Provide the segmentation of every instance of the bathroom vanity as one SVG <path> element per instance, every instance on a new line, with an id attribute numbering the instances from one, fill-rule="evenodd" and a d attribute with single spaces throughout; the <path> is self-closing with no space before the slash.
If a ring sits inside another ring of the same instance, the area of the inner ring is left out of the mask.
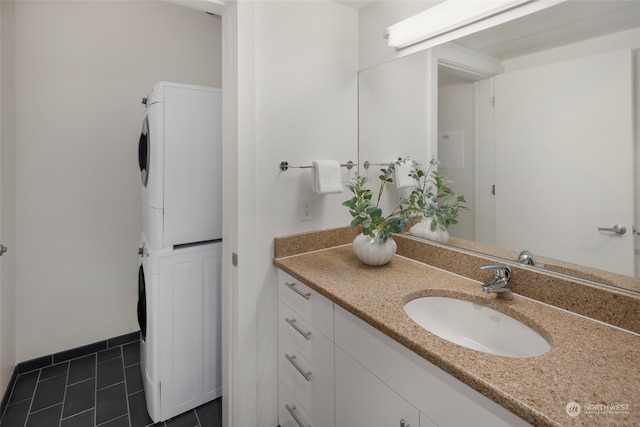
<path id="1" fill-rule="evenodd" d="M 410 254 L 396 255 L 387 266 L 371 268 L 360 263 L 352 252 L 349 237 L 335 238 L 339 231 L 331 230 L 328 242 L 321 232 L 276 239 L 274 265 L 278 267 L 279 325 L 279 417 L 281 427 L 317 426 L 493 426 L 636 425 L 640 423 L 640 335 L 515 294 L 513 301 L 503 301 L 481 291 L 482 282 L 412 259 Z M 466 348 L 434 335 L 414 322 L 402 308 L 408 301 L 425 296 L 450 297 L 473 302 L 496 310 L 522 322 L 545 338 L 552 348 L 544 354 L 529 358 L 505 357 Z M 412 240 L 411 244 L 424 245 L 433 251 L 432 243 Z M 304 248 L 300 241 L 321 242 Z M 412 238 L 399 235 L 398 240 Z"/>

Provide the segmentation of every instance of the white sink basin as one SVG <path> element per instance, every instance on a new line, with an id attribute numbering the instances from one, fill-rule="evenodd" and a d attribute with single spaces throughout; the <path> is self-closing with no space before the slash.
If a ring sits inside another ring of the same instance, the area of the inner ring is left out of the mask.
<path id="1" fill-rule="evenodd" d="M 497 355 L 522 358 L 539 356 L 549 351 L 551 346 L 543 337 L 526 325 L 507 315 L 482 305 L 463 300 L 444 297 L 424 297 L 409 301 L 404 307 L 405 312 L 419 325 L 437 336 L 465 347 Z"/>

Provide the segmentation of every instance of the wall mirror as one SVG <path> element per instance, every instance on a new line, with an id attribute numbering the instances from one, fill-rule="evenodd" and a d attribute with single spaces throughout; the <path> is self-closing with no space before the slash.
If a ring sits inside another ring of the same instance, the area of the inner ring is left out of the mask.
<path id="1" fill-rule="evenodd" d="M 379 165 L 405 155 L 426 164 L 433 155 L 441 161 L 439 172 L 453 179 L 455 193 L 464 194 L 471 208 L 452 229 L 448 244 L 516 262 L 522 249 L 533 253 L 535 267 L 570 275 L 633 292 L 640 292 L 639 238 L 633 224 L 640 225 L 638 170 L 640 163 L 638 106 L 640 81 L 640 1 L 571 1 L 434 48 L 417 52 L 359 72 L 359 150 L 360 172 L 377 177 Z M 394 204 L 406 189 L 388 193 L 385 203 Z M 374 165 L 363 169 L 365 160 Z"/>

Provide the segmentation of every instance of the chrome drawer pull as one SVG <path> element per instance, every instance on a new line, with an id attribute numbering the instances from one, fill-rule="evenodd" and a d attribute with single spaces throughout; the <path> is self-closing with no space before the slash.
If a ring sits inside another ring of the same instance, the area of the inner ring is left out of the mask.
<path id="1" fill-rule="evenodd" d="M 285 318 L 285 321 L 294 328 L 294 329 L 308 340 L 310 340 L 311 332 L 311 331 L 306 332 L 301 329 L 296 323 L 296 319 L 291 319 Z"/>
<path id="2" fill-rule="evenodd" d="M 295 283 L 290 283 L 286 282 L 283 284 L 288 287 L 307 300 L 309 300 L 311 295 L 311 293 L 305 293 L 301 291 L 297 288 Z"/>
<path id="3" fill-rule="evenodd" d="M 290 363 L 294 366 L 307 381 L 310 381 L 311 377 L 311 371 L 306 371 L 306 372 L 298 365 L 296 361 L 295 362 L 296 357 L 295 355 L 291 356 L 287 354 L 285 354 L 285 356 Z"/>
<path id="4" fill-rule="evenodd" d="M 286 403 L 285 407 L 298 425 L 300 427 L 305 427 L 301 420 L 300 420 L 295 412 L 296 408 L 296 406 L 290 406 L 287 404 Z"/>

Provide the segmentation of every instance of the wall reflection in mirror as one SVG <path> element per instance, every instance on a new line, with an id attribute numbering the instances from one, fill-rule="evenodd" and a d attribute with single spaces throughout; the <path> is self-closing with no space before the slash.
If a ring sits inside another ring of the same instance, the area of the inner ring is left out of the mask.
<path id="1" fill-rule="evenodd" d="M 439 173 L 452 178 L 454 192 L 465 196 L 470 210 L 461 214 L 450 230 L 449 244 L 515 261 L 527 250 L 521 262 L 640 293 L 640 258 L 635 225 L 640 224 L 638 188 L 640 118 L 638 114 L 640 83 L 640 2 L 568 2 L 540 13 L 425 51 L 415 53 L 360 71 L 359 114 L 359 158 L 362 172 L 376 177 L 380 167 L 362 168 L 363 162 L 380 163 L 407 156 L 424 164 L 434 155 L 440 162 Z M 403 190 L 387 193 L 389 206 L 397 202 Z M 569 15 L 575 22 L 564 22 Z M 586 27 L 598 32 L 585 32 Z"/>

